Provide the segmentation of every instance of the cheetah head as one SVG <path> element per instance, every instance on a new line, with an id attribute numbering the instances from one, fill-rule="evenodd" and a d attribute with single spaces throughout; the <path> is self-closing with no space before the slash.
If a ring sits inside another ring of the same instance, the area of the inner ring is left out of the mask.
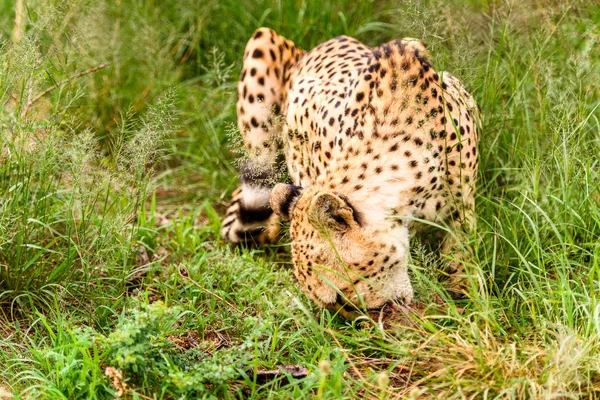
<path id="1" fill-rule="evenodd" d="M 289 221 L 293 260 L 296 276 L 306 294 L 320 306 L 335 310 L 342 308 L 378 309 L 391 299 L 407 305 L 412 300 L 413 292 L 408 273 L 408 232 L 405 227 L 389 224 L 370 223 L 363 212 L 342 195 L 313 186 L 306 188 L 285 184 L 277 184 L 271 193 L 270 204 L 275 213 L 283 219 Z"/>

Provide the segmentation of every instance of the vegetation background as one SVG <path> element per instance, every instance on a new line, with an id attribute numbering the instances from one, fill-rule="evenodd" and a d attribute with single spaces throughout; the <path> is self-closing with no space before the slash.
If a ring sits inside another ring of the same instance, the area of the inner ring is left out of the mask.
<path id="1" fill-rule="evenodd" d="M 377 398 L 600 398 L 600 6 L 595 0 L 447 0 L 398 1 L 305 0 L 288 2 L 265 0 L 0 0 L 0 398 Z M 435 272 L 435 258 L 415 239 L 411 266 L 423 312 L 383 329 L 377 322 L 360 326 L 313 307 L 295 285 L 285 245 L 267 251 L 232 248 L 221 241 L 219 215 L 237 183 L 234 152 L 235 88 L 246 40 L 260 26 L 269 26 L 307 49 L 336 35 L 347 34 L 371 45 L 406 36 L 422 39 L 428 45 L 435 69 L 453 71 L 476 97 L 483 113 L 477 227 L 470 240 L 474 249 L 468 301 L 438 306 L 431 297 L 445 296 Z M 287 364 L 307 367 L 307 377 L 261 381 L 259 372 Z"/>

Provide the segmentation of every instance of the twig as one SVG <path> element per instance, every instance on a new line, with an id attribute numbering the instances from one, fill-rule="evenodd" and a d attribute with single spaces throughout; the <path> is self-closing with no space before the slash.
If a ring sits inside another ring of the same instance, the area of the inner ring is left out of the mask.
<path id="1" fill-rule="evenodd" d="M 192 283 L 197 287 L 203 291 L 225 303 L 230 307 L 242 315 L 247 316 L 246 314 L 230 302 L 223 298 L 217 294 L 205 288 L 192 279 L 189 275 L 189 273 L 184 266 L 180 266 L 178 270 L 180 276 L 185 279 L 190 281 Z"/>
<path id="2" fill-rule="evenodd" d="M 298 365 L 277 365 L 278 369 L 270 370 L 263 370 L 259 369 L 255 371 L 255 369 L 253 368 L 248 369 L 244 372 L 252 379 L 256 374 L 256 383 L 260 384 L 264 384 L 268 382 L 272 381 L 278 378 L 283 377 L 280 382 L 280 383 L 284 384 L 289 382 L 286 376 L 287 374 L 291 375 L 295 379 L 299 379 L 304 378 L 308 375 L 308 371 L 305 367 Z"/>
<path id="3" fill-rule="evenodd" d="M 108 62 L 78 73 L 50 87 L 38 94 L 34 97 L 28 101 L 21 114 L 21 118 L 25 117 L 31 106 L 44 96 L 55 89 L 73 80 L 88 74 L 92 73 L 109 66 L 113 63 Z"/>

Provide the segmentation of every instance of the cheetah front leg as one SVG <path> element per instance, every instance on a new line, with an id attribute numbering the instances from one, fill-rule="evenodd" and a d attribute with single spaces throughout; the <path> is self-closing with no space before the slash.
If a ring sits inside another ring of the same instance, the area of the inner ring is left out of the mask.
<path id="1" fill-rule="evenodd" d="M 303 53 L 295 44 L 267 28 L 259 28 L 253 35 L 247 44 L 244 54 L 244 63 L 238 87 L 237 115 L 238 127 L 243 137 L 247 156 L 241 172 L 241 184 L 234 192 L 222 224 L 222 235 L 225 240 L 234 243 L 250 243 L 260 245 L 274 241 L 278 234 L 278 225 L 269 204 L 270 192 L 277 179 L 278 138 L 281 131 L 281 125 L 277 120 L 282 108 L 285 95 L 284 90 L 290 68 Z"/>

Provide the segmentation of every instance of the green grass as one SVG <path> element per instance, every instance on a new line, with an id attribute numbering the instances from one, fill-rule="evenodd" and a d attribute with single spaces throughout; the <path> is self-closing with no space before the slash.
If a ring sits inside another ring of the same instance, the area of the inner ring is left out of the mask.
<path id="1" fill-rule="evenodd" d="M 433 0 L 420 2 L 307 0 L 293 3 L 268 0 L 25 1 L 25 17 L 15 41 L 15 0 L 0 1 L 0 397 L 29 398 L 174 398 L 600 398 L 600 7 L 591 1 L 470 2 Z M 475 254 L 468 267 L 471 276 L 468 300 L 441 308 L 430 293 L 444 293 L 432 270 L 431 257 L 416 238 L 411 265 L 422 313 L 387 327 L 348 322 L 314 307 L 295 284 L 286 246 L 264 250 L 232 249 L 219 238 L 220 214 L 237 182 L 230 124 L 235 122 L 235 87 L 246 39 L 260 26 L 270 26 L 307 49 L 340 33 L 354 36 L 370 45 L 405 36 L 421 38 L 428 45 L 436 70 L 447 70 L 461 78 L 480 106 L 483 114 L 476 228 L 470 239 Z M 307 378 L 258 383 L 254 372 L 284 364 L 300 365 L 309 369 Z M 28 101 L 51 86 L 64 81 L 25 111 Z M 76 76 L 103 63 L 111 64 L 95 72 Z"/>

